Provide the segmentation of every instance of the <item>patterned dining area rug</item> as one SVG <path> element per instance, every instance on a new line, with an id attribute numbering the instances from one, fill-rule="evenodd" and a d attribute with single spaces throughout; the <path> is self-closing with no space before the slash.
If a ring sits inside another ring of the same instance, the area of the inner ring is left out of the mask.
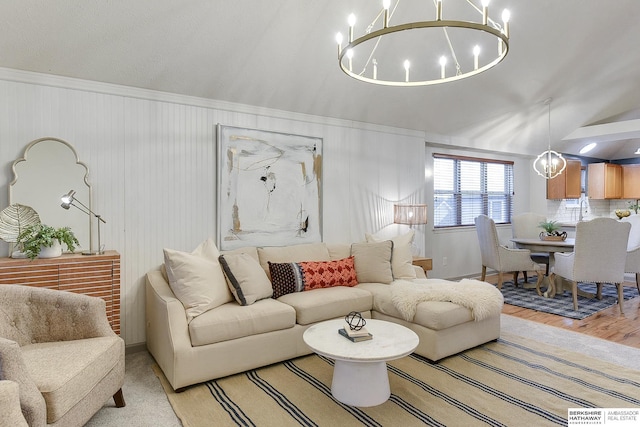
<path id="1" fill-rule="evenodd" d="M 333 399 L 331 392 L 333 360 L 316 355 L 310 355 L 193 386 L 180 393 L 174 393 L 159 368 L 154 366 L 175 412 L 185 427 L 216 426 L 332 426 L 517 426 L 567 426 L 568 408 L 640 408 L 640 372 L 602 360 L 512 334 L 503 332 L 500 339 L 433 363 L 419 356 L 413 355 L 388 362 L 391 396 L 384 404 L 368 408 L 348 406 Z"/>
<path id="2" fill-rule="evenodd" d="M 578 310 L 573 310 L 573 300 L 571 292 L 557 293 L 554 298 L 547 298 L 538 295 L 535 289 L 536 276 L 529 277 L 525 288 L 523 285 L 523 280 L 520 276 L 518 288 L 513 286 L 513 281 L 504 281 L 502 289 L 505 304 L 517 306 L 580 320 L 617 304 L 617 288 L 611 284 L 604 284 L 602 291 L 602 300 L 594 299 L 578 296 Z M 628 300 L 639 296 L 637 287 L 623 286 L 624 299 Z M 579 283 L 579 288 L 588 293 L 596 294 L 596 285 L 588 283 Z"/>

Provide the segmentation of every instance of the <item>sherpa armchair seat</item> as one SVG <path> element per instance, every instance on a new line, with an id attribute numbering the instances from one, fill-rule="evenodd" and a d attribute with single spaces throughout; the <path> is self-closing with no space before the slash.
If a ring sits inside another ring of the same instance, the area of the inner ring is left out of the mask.
<path id="1" fill-rule="evenodd" d="M 60 291 L 15 285 L 1 285 L 0 293 L 0 379 L 13 381 L 18 384 L 21 408 L 29 426 L 82 426 L 113 396 L 116 406 L 121 407 L 125 405 L 121 390 L 124 380 L 124 341 L 113 332 L 107 320 L 104 301 L 100 298 Z"/>

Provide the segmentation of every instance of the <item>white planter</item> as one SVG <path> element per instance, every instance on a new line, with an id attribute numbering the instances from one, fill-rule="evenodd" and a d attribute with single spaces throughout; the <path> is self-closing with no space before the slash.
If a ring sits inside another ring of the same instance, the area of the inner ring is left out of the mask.
<path id="1" fill-rule="evenodd" d="M 51 258 L 58 257 L 62 255 L 62 245 L 57 239 L 51 247 L 41 246 L 40 251 L 37 258 Z"/>

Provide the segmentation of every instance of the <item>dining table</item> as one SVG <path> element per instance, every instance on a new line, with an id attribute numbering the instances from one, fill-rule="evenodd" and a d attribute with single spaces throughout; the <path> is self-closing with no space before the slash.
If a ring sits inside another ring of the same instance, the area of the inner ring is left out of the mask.
<path id="1" fill-rule="evenodd" d="M 532 252 L 544 252 L 549 254 L 549 267 L 552 268 L 554 264 L 554 252 L 573 252 L 575 244 L 575 238 L 567 238 L 564 240 L 543 240 L 539 238 L 512 238 L 511 240 L 517 248 L 524 249 L 528 249 Z M 557 292 L 555 281 L 546 276 L 542 280 L 542 285 L 547 287 L 546 291 L 542 292 L 538 289 L 538 293 L 542 296 L 550 298 L 553 298 Z M 591 294 L 585 296 L 591 297 Z"/>

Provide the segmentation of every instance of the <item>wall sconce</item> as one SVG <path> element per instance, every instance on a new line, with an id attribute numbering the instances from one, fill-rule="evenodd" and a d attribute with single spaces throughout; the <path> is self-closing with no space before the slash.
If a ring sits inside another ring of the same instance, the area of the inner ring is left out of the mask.
<path id="1" fill-rule="evenodd" d="M 94 252 L 91 247 L 91 242 L 89 250 L 84 252 L 83 251 L 83 255 L 88 255 L 103 254 L 104 251 L 101 245 L 100 227 L 100 223 L 107 223 L 100 215 L 96 214 L 81 202 L 74 197 L 76 192 L 74 190 L 70 190 L 69 192 L 61 197 L 62 202 L 61 207 L 68 210 L 71 205 L 90 216 L 93 215 L 98 219 L 98 250 Z M 74 201 L 80 204 L 82 208 L 75 204 L 74 205 Z M 91 236 L 91 229 L 90 234 Z"/>
<path id="2" fill-rule="evenodd" d="M 427 204 L 394 204 L 394 223 L 399 224 L 407 224 L 412 228 L 413 225 L 427 224 Z"/>

